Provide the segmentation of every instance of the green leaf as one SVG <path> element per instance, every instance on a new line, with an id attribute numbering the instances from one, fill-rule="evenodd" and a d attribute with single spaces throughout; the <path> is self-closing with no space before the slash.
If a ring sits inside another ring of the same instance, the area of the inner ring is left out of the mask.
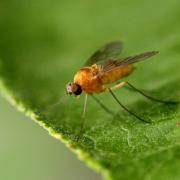
<path id="1" fill-rule="evenodd" d="M 10 0 L 1 2 L 0 21 L 0 85 L 1 91 L 9 101 L 49 131 L 52 136 L 62 140 L 89 165 L 103 174 L 108 179 L 149 179 L 168 179 L 180 179 L 180 125 L 180 105 L 166 105 L 148 101 L 135 92 L 130 92 L 126 89 L 122 89 L 115 92 L 119 99 L 130 109 L 145 119 L 151 119 L 153 123 L 147 124 L 140 121 L 123 111 L 107 92 L 96 96 L 100 100 L 114 112 L 113 116 L 108 114 L 89 96 L 85 125 L 82 137 L 77 141 L 82 121 L 83 102 L 84 96 L 77 98 L 65 96 L 65 87 L 68 82 L 73 80 L 74 74 L 95 50 L 102 45 L 113 40 L 124 40 L 126 49 L 122 55 L 127 56 L 153 50 L 159 50 L 161 54 L 137 65 L 136 71 L 127 79 L 135 86 L 145 90 L 148 94 L 163 100 L 173 100 L 180 101 L 180 75 L 179 71 L 180 63 L 180 35 L 179 10 L 180 2 L 175 0 L 129 1 L 117 0 L 107 1 L 85 1 L 81 0 L 68 2 L 64 0 L 60 1 L 41 0 L 23 1 Z"/>

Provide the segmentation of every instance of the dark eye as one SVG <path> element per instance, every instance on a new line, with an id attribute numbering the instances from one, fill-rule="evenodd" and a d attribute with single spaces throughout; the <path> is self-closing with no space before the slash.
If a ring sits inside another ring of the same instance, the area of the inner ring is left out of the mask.
<path id="1" fill-rule="evenodd" d="M 76 95 L 80 95 L 82 93 L 82 89 L 81 86 L 80 86 L 77 84 L 76 83 L 77 89 L 74 93 Z"/>

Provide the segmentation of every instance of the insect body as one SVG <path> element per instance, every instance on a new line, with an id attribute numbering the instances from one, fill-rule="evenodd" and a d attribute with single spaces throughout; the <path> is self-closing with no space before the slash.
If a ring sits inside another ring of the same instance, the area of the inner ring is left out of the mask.
<path id="1" fill-rule="evenodd" d="M 113 92 L 114 89 L 120 88 L 126 85 L 128 85 L 134 90 L 138 92 L 147 98 L 159 102 L 169 104 L 175 104 L 175 102 L 170 102 L 164 101 L 148 96 L 128 82 L 127 81 L 123 81 L 120 83 L 110 87 L 107 86 L 114 82 L 115 82 L 132 73 L 134 69 L 133 64 L 137 62 L 142 61 L 148 58 L 157 54 L 157 51 L 152 51 L 143 53 L 138 55 L 132 56 L 125 58 L 119 58 L 118 56 L 122 49 L 122 42 L 114 42 L 107 44 L 98 50 L 90 57 L 86 63 L 83 68 L 82 68 L 75 74 L 74 78 L 74 82 L 67 85 L 67 93 L 70 94 L 79 95 L 83 92 L 87 93 L 86 94 L 84 110 L 84 115 L 85 113 L 87 98 L 87 94 L 91 95 L 104 92 L 109 91 L 113 97 L 118 103 L 119 105 L 132 115 L 138 119 L 147 122 L 147 121 L 141 118 L 132 112 L 123 105 L 118 99 Z M 101 103 L 100 104 L 101 106 L 105 106 Z"/>
<path id="2" fill-rule="evenodd" d="M 100 93 L 106 91 L 107 91 L 107 89 L 106 85 L 117 81 L 118 80 L 128 75 L 133 71 L 133 66 L 131 65 L 127 65 L 129 66 L 119 68 L 113 71 L 105 72 L 104 73 L 102 67 L 95 64 L 89 67 L 85 67 L 78 71 L 75 76 L 74 79 L 74 83 L 79 85 L 81 87 L 82 91 L 86 92 L 88 94 Z"/>

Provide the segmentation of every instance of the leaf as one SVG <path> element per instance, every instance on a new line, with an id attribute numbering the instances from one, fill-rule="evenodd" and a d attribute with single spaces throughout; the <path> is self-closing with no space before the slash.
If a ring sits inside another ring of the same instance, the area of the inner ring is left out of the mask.
<path id="1" fill-rule="evenodd" d="M 83 98 L 66 97 L 65 92 L 65 87 L 68 81 L 72 80 L 75 73 L 96 48 L 112 40 L 124 40 L 126 48 L 123 55 L 131 55 L 153 50 L 159 50 L 160 54 L 145 62 L 137 64 L 135 73 L 127 78 L 135 86 L 145 90 L 150 95 L 166 100 L 173 100 L 180 101 L 180 75 L 179 71 L 180 63 L 180 46 L 179 1 L 139 1 L 120 1 L 116 0 L 110 1 L 75 1 L 57 1 L 53 2 L 49 0 L 27 1 L 17 1 L 12 0 L 1 2 L 0 27 L 0 88 L 4 96 L 20 110 L 24 112 L 49 131 L 52 136 L 62 140 L 89 165 L 103 174 L 106 179 L 159 179 L 180 179 L 180 173 L 179 169 L 180 163 L 180 106 L 171 106 L 148 101 L 134 92 L 123 89 L 114 92 L 119 99 L 128 107 L 142 117 L 153 121 L 150 125 L 139 121 L 122 110 L 109 94 L 105 93 L 97 96 L 100 100 L 114 112 L 113 116 L 108 114 L 89 97 L 85 125 L 83 133 L 78 142 L 77 140 L 82 122 Z"/>

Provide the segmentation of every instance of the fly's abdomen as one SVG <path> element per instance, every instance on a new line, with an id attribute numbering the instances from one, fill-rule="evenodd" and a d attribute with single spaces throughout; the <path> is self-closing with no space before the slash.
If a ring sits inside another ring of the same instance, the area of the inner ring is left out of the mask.
<path id="1" fill-rule="evenodd" d="M 104 73 L 104 74 L 101 78 L 102 84 L 107 84 L 112 83 L 124 77 L 130 75 L 134 68 L 132 65 L 127 65 L 129 66 L 119 68 L 115 70 L 113 70 L 109 72 Z"/>

